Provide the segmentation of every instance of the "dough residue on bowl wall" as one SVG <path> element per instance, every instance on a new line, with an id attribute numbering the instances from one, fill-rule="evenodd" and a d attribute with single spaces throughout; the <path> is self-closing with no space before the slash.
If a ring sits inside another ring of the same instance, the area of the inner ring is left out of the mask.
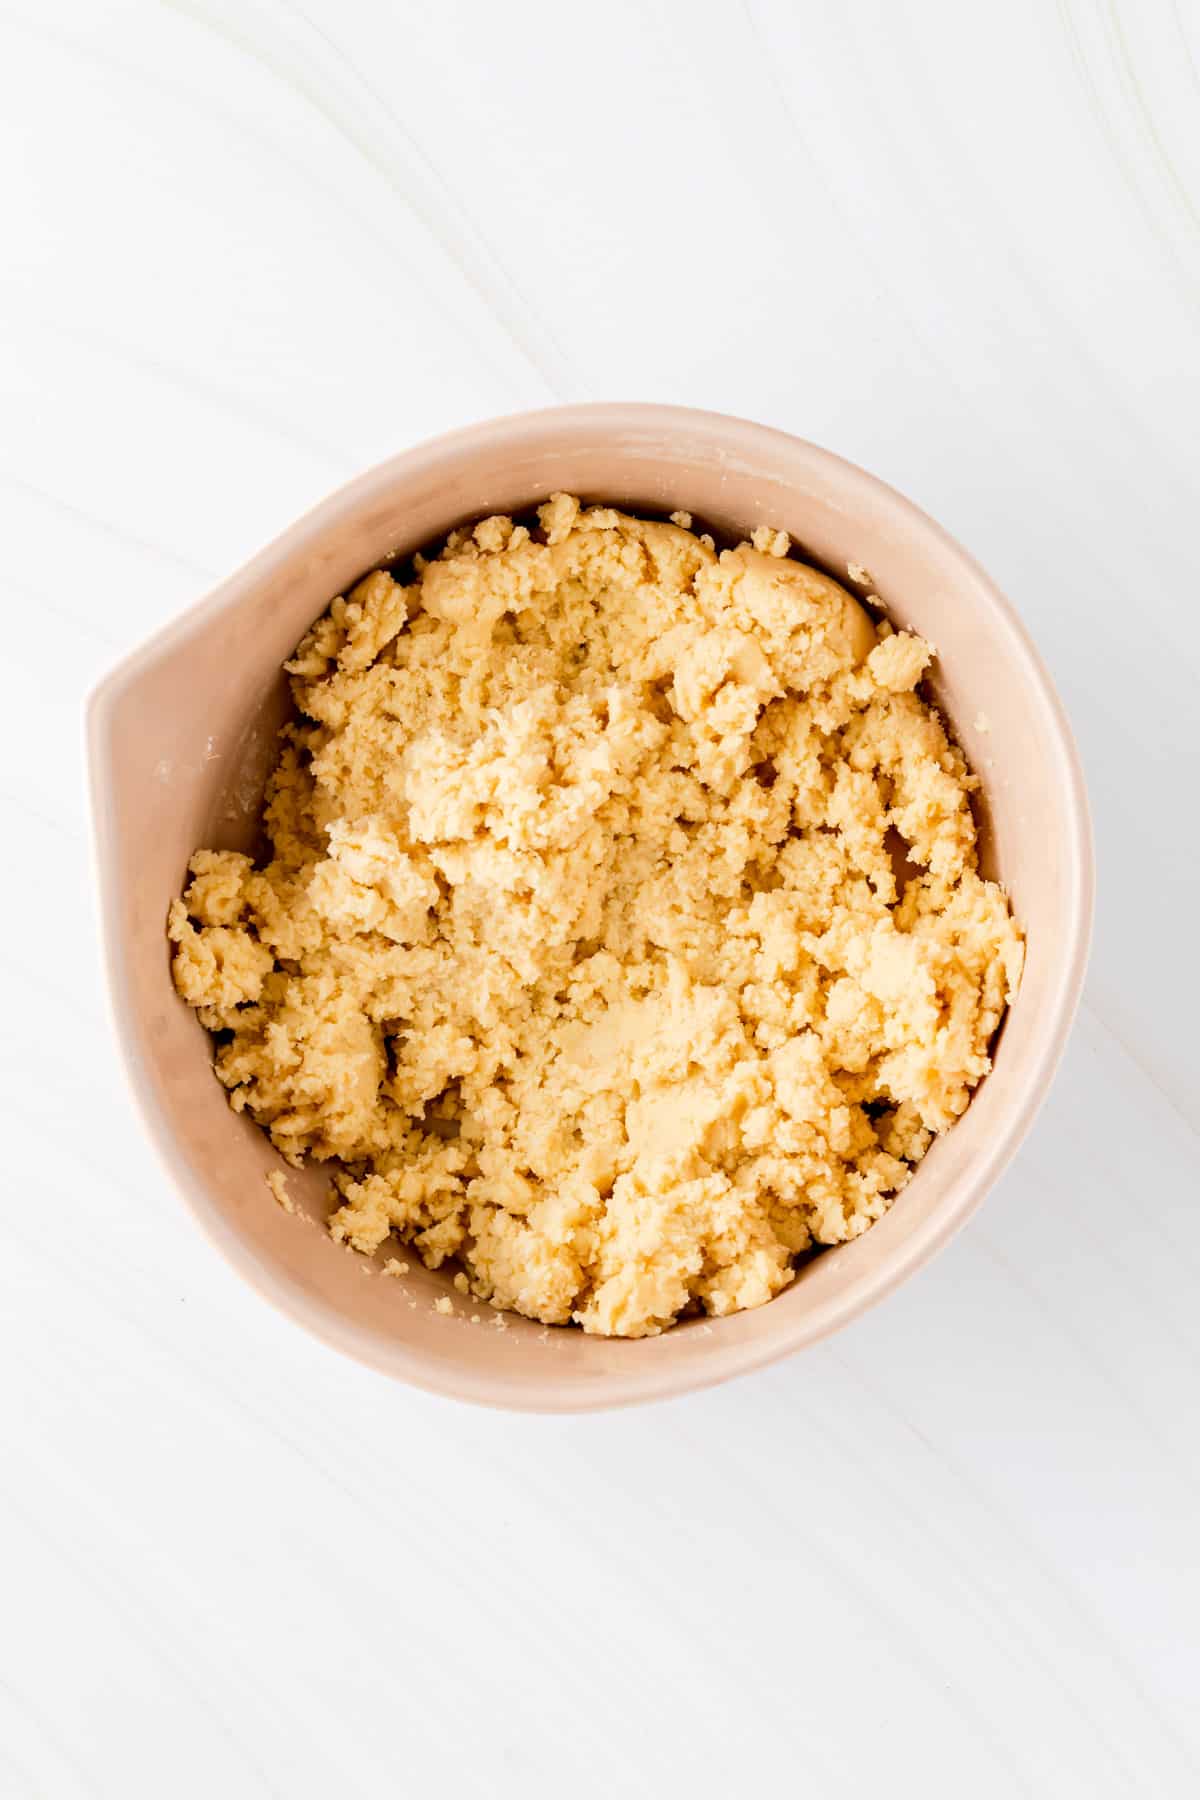
<path id="1" fill-rule="evenodd" d="M 932 1141 L 965 1110 L 1021 971 L 1022 939 L 1001 889 L 977 873 L 971 772 L 918 685 L 933 653 L 920 638 L 873 619 L 842 586 L 790 557 L 778 531 L 721 554 L 682 522 L 644 521 L 556 494 L 531 529 L 499 516 L 458 532 L 404 584 L 376 570 L 315 623 L 288 665 L 299 716 L 285 731 L 263 813 L 271 860 L 199 849 L 168 919 L 176 986 L 217 1039 L 216 1074 L 290 1161 L 328 1160 L 340 1198 L 330 1230 L 359 1251 L 407 1244 L 432 1269 L 453 1258 L 471 1295 L 542 1321 L 631 1337 L 659 1331 L 690 1310 L 720 1315 L 765 1303 L 791 1280 L 803 1251 L 857 1237 L 885 1212 Z"/>

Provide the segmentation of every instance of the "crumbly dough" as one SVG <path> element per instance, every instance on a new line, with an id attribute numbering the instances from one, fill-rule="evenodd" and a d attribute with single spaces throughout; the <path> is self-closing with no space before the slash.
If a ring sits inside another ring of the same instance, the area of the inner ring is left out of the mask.
<path id="1" fill-rule="evenodd" d="M 264 809 L 271 860 L 200 849 L 169 919 L 176 986 L 217 1038 L 216 1073 L 289 1161 L 328 1160 L 340 1198 L 331 1232 L 364 1253 L 395 1239 L 435 1268 L 454 1258 L 473 1296 L 542 1321 L 627 1337 L 659 1332 L 686 1310 L 721 1315 L 766 1302 L 790 1281 L 803 1251 L 856 1237 L 883 1214 L 932 1140 L 964 1111 L 1021 970 L 1022 940 L 1001 889 L 978 875 L 967 765 L 917 686 L 933 652 L 920 638 L 875 622 L 839 584 L 790 557 L 786 535 L 769 531 L 724 554 L 679 522 L 647 522 L 556 494 L 533 531 L 500 516 L 455 533 L 406 586 L 377 570 L 329 608 L 288 663 L 300 718 L 287 729 Z"/>

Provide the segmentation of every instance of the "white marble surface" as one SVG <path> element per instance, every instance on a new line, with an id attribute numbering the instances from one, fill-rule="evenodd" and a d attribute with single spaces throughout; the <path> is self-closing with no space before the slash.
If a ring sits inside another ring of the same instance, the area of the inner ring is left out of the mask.
<path id="1" fill-rule="evenodd" d="M 1197 815 L 1200 205 L 1200 11 L 1174 0 L 869 0 L 579 5 L 392 0 L 0 0 L 0 493 L 4 573 L 0 1097 L 6 1179 L 0 1219 L 0 1790 L 5 1796 L 644 1795 L 763 1792 L 1184 1799 L 1200 1791 L 1200 1565 Z M 632 1414 L 543 1421 L 481 1414 L 398 1388 L 327 1353 L 248 1294 L 192 1227 L 144 1146 L 117 1073 L 99 993 L 80 755 L 81 698 L 106 666 L 353 471 L 427 434 L 485 415 L 563 399 L 623 397 L 699 403 L 794 428 L 880 472 L 942 519 L 1002 581 L 1032 626 L 1071 710 L 1091 779 L 1102 873 L 1096 946 L 1084 1011 L 1061 1075 L 1029 1144 L 975 1222 L 926 1274 L 829 1346 L 724 1390 Z"/>

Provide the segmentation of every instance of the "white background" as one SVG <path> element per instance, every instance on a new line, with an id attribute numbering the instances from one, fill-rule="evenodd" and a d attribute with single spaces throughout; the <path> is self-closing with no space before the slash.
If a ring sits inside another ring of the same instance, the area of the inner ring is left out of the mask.
<path id="1" fill-rule="evenodd" d="M 0 1791 L 6 1796 L 660 1796 L 678 1793 L 1189 1798 L 1200 1790 L 1200 1279 L 1197 889 L 1200 515 L 1200 10 L 1187 0 L 746 1 L 746 5 L 405 0 L 0 1 L 0 602 L 3 606 L 0 1327 Z M 246 1292 L 194 1229 L 142 1142 L 116 1067 L 98 982 L 80 753 L 81 699 L 104 669 L 354 471 L 433 432 L 523 406 L 593 398 L 663 399 L 743 413 L 823 442 L 887 478 L 941 519 L 988 567 L 1028 619 L 1072 714 L 1091 781 L 1102 880 L 1096 946 L 1081 1022 L 1035 1134 L 980 1216 L 928 1272 L 829 1345 L 729 1388 L 639 1412 L 553 1421 L 483 1414 L 406 1391 L 335 1357 Z"/>

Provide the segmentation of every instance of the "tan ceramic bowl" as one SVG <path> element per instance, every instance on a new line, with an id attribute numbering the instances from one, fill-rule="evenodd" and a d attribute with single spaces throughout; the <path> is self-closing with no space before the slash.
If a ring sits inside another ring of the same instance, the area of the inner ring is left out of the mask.
<path id="1" fill-rule="evenodd" d="M 1069 730 L 1045 670 L 1011 608 L 965 552 L 915 506 L 863 471 L 810 443 L 737 419 L 665 406 L 606 405 L 563 408 L 480 424 L 394 457 L 325 502 L 108 677 L 91 702 L 90 743 L 99 874 L 113 1007 L 135 1093 L 166 1165 L 209 1235 L 261 1293 L 332 1344 L 389 1374 L 461 1399 L 539 1411 L 588 1409 L 680 1393 L 742 1373 L 828 1336 L 919 1268 L 969 1216 L 1014 1153 L 1045 1095 L 1078 1002 L 1088 947 L 1093 876 L 1085 793 Z M 658 514 L 681 508 L 734 537 L 764 523 L 788 529 L 807 555 L 844 579 L 849 562 L 863 567 L 895 623 L 914 626 L 940 649 L 935 691 L 985 788 L 981 812 L 986 870 L 1006 882 L 1029 942 L 1024 982 L 998 1042 L 994 1069 L 953 1131 L 937 1142 L 892 1210 L 863 1237 L 811 1260 L 788 1290 L 764 1308 L 715 1322 L 685 1322 L 659 1338 L 614 1342 L 511 1318 L 502 1332 L 455 1296 L 455 1317 L 433 1309 L 449 1280 L 417 1265 L 404 1280 L 378 1277 L 367 1260 L 336 1246 L 318 1226 L 327 1211 L 328 1180 L 317 1171 L 288 1177 L 305 1216 L 288 1216 L 271 1200 L 263 1175 L 283 1166 L 260 1130 L 233 1113 L 211 1071 L 210 1039 L 172 989 L 163 920 L 194 846 L 250 847 L 275 732 L 288 710 L 280 664 L 333 596 L 378 562 L 425 544 L 461 520 L 529 507 L 557 489 Z"/>

